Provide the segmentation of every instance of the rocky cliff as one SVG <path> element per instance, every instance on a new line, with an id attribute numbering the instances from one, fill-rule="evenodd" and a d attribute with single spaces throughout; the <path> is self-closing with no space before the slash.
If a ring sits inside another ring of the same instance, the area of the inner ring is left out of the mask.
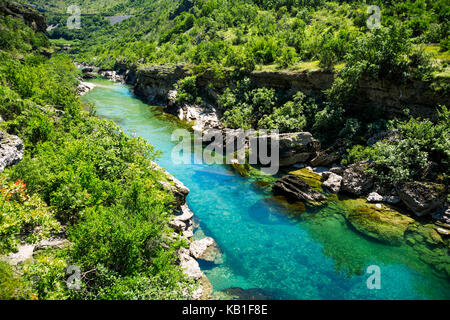
<path id="1" fill-rule="evenodd" d="M 413 116 L 434 117 L 437 105 L 450 105 L 450 99 L 449 95 L 435 91 L 431 88 L 429 83 L 416 80 L 410 80 L 403 83 L 386 80 L 361 79 L 358 84 L 356 97 L 346 106 L 351 112 L 362 112 L 368 108 L 385 108 L 385 112 L 392 117 L 404 114 L 402 110 L 408 106 Z M 186 65 L 179 64 L 174 66 L 154 66 L 137 70 L 135 66 L 130 70 L 121 65 L 115 66 L 122 74 L 126 74 L 125 78 L 127 82 L 135 85 L 135 93 L 149 102 L 160 104 L 167 104 L 169 91 L 173 90 L 176 82 L 180 79 L 193 74 Z M 296 72 L 278 71 L 254 71 L 248 76 L 256 86 L 273 88 L 291 94 L 299 91 L 318 96 L 323 95 L 324 90 L 330 88 L 334 79 L 334 74 L 327 71 Z M 202 94 L 214 103 L 220 93 L 225 88 L 233 85 L 232 81 L 217 79 L 212 72 L 205 72 L 197 77 L 197 83 Z"/>
<path id="2" fill-rule="evenodd" d="M 25 5 L 20 4 L 7 1 L 0 1 L 0 16 L 11 16 L 22 19 L 26 22 L 26 24 L 32 28 L 36 32 L 45 32 L 47 27 L 47 23 L 45 17 L 38 12 L 37 10 L 32 7 Z"/>

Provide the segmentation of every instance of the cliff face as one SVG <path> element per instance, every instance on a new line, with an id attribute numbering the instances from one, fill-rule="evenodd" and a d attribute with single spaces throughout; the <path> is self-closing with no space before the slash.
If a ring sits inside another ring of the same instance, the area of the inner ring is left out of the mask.
<path id="1" fill-rule="evenodd" d="M 18 18 L 23 19 L 29 27 L 30 27 L 36 32 L 45 32 L 47 27 L 47 23 L 45 17 L 42 15 L 35 9 L 31 7 L 7 1 L 0 1 L 0 16 L 12 16 Z"/>
<path id="2" fill-rule="evenodd" d="M 387 80 L 379 81 L 364 79 L 359 82 L 356 96 L 346 107 L 353 112 L 363 112 L 369 108 L 375 108 L 380 107 L 385 108 L 385 112 L 391 117 L 403 114 L 403 109 L 408 107 L 413 115 L 434 118 L 437 105 L 450 105 L 450 97 L 432 90 L 427 82 L 417 81 L 410 81 L 403 83 L 396 83 Z M 334 74 L 326 71 L 300 72 L 296 73 L 281 71 L 254 71 L 249 76 L 256 86 L 273 88 L 291 94 L 300 90 L 306 94 L 323 95 L 323 91 L 331 87 L 334 79 Z M 135 85 L 135 93 L 152 103 L 167 104 L 169 91 L 174 89 L 174 85 L 178 80 L 192 74 L 187 67 L 180 65 L 174 66 L 158 66 L 137 70 L 128 70 L 128 82 Z M 207 72 L 197 78 L 197 84 L 201 89 L 202 94 L 215 101 L 223 89 L 234 84 L 223 80 L 216 79 L 212 73 Z M 126 68 L 121 66 L 122 74 Z"/>

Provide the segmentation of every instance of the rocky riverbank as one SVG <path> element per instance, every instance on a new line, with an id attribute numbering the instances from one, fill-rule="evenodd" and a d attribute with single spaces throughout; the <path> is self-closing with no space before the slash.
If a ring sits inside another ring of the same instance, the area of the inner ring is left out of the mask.
<path id="1" fill-rule="evenodd" d="M 345 151 L 345 141 L 339 139 L 330 147 L 322 149 L 320 142 L 308 132 L 285 133 L 279 136 L 280 154 L 280 164 L 289 174 L 282 177 L 271 186 L 274 194 L 283 196 L 290 201 L 299 201 L 316 206 L 337 199 L 350 199 L 342 202 L 345 208 L 343 212 L 346 219 L 357 231 L 379 241 L 393 245 L 409 244 L 425 257 L 424 261 L 433 265 L 440 274 L 448 277 L 450 273 L 448 257 L 450 228 L 450 212 L 447 201 L 448 187 L 437 183 L 415 181 L 389 188 L 375 184 L 376 179 L 367 172 L 371 165 L 369 162 L 359 162 L 344 167 L 339 164 Z M 118 68 L 118 73 L 124 77 L 120 80 L 134 85 L 135 93 L 148 102 L 166 105 L 166 111 L 176 115 L 182 120 L 193 122 L 193 129 L 202 132 L 214 129 L 231 136 L 239 134 L 237 130 L 224 128 L 220 121 L 220 112 L 212 104 L 194 105 L 177 105 L 174 85 L 180 79 L 190 75 L 190 71 L 184 65 L 170 66 L 156 66 L 142 70 Z M 278 84 L 296 90 L 322 91 L 328 78 L 324 75 L 311 75 L 305 79 L 300 76 L 277 73 L 275 78 L 279 80 Z M 212 87 L 216 88 L 227 84 L 216 83 L 206 74 L 197 78 L 198 83 L 214 83 L 205 90 L 205 95 L 213 98 L 218 94 Z M 181 253 L 185 265 L 189 266 L 197 279 L 199 275 L 189 257 L 194 258 L 189 250 Z M 187 232 L 191 224 L 177 218 L 172 224 L 180 233 Z M 427 113 L 434 104 L 433 99 L 428 102 L 419 99 L 418 111 Z M 248 166 L 234 163 L 233 167 L 243 176 L 249 176 Z M 381 139 L 390 138 L 391 132 L 375 136 L 368 140 L 368 144 L 372 144 Z M 393 109 L 398 101 L 408 99 L 404 97 L 399 100 L 394 96 L 390 106 Z M 255 77 L 261 81 L 263 73 L 255 73 Z M 266 74 L 268 81 L 274 77 Z M 245 144 L 248 148 L 248 139 Z M 421 238 L 425 243 L 420 243 Z M 384 91 L 386 96 L 390 94 Z"/>

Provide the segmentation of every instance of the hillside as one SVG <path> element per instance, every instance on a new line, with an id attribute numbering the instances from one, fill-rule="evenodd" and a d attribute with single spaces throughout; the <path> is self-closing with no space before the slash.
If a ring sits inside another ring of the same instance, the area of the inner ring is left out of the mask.
<path id="1" fill-rule="evenodd" d="M 129 138 L 120 127 L 110 121 L 97 119 L 92 112 L 85 111 L 77 93 L 79 72 L 67 56 L 51 54 L 48 40 L 39 27 L 44 20 L 36 11 L 13 4 L 2 3 L 0 26 L 0 207 L 0 299 L 52 300 L 57 299 L 171 299 L 186 298 L 195 287 L 182 273 L 177 263 L 176 250 L 186 245 L 185 238 L 169 236 L 174 231 L 169 226 L 172 211 L 179 210 L 174 202 L 171 177 L 154 167 L 153 161 L 157 156 L 157 151 L 142 138 Z M 84 283 L 75 290 L 66 283 L 67 270 L 80 270 L 84 271 L 77 276 Z"/>

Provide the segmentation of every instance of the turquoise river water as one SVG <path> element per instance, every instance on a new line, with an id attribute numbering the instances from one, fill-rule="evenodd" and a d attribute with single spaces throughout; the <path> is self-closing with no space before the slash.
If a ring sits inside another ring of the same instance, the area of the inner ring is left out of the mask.
<path id="1" fill-rule="evenodd" d="M 171 159 L 172 149 L 176 142 L 171 141 L 171 133 L 182 125 L 172 117 L 164 114 L 159 107 L 147 105 L 133 95 L 129 86 L 105 80 L 93 80 L 97 87 L 83 97 L 83 101 L 96 103 L 98 116 L 114 120 L 130 135 L 135 131 L 137 135 L 146 139 L 163 153 L 157 162 L 184 183 L 191 191 L 187 199 L 188 204 L 199 221 L 200 227 L 195 236 L 199 237 L 204 234 L 213 237 L 223 251 L 223 263 L 218 265 L 202 263 L 201 267 L 213 286 L 215 292 L 233 287 L 245 289 L 257 289 L 271 299 L 450 299 L 450 283 L 436 275 L 431 267 L 420 260 L 418 255 L 408 244 L 396 247 L 386 245 L 370 239 L 352 229 L 338 211 L 343 209 L 332 201 L 320 209 L 309 208 L 300 215 L 295 207 L 284 205 L 250 179 L 241 177 L 226 165 L 189 164 L 175 165 Z M 366 282 L 370 275 L 366 271 L 369 265 L 378 265 L 381 271 L 381 289 L 368 289 Z"/>

